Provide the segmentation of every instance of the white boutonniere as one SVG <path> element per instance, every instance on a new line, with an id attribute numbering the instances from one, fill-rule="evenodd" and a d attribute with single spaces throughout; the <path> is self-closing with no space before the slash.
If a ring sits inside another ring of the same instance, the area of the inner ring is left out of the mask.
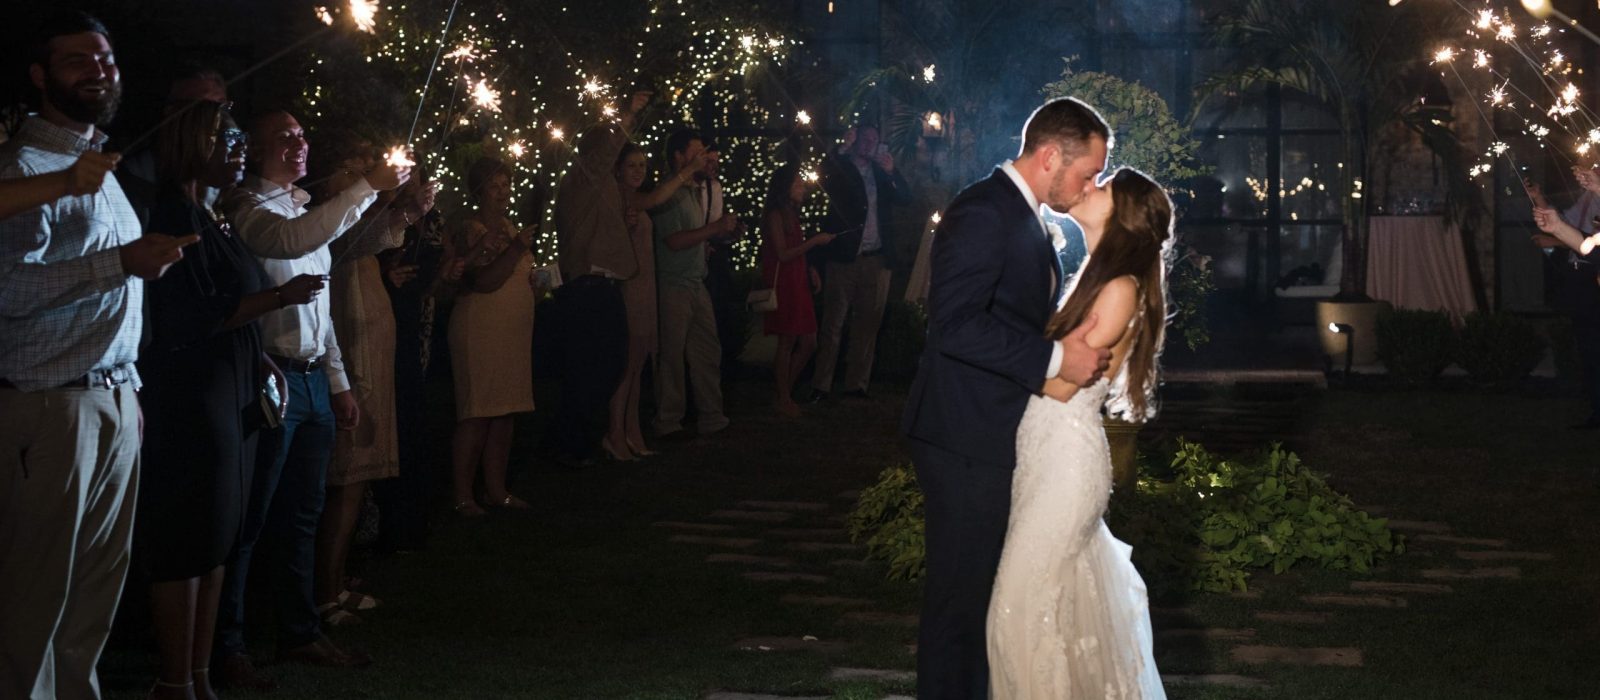
<path id="1" fill-rule="evenodd" d="M 1046 222 L 1046 228 L 1052 244 L 1053 248 L 1058 251 L 1064 250 L 1066 246 L 1066 239 L 1062 227 L 1058 224 L 1054 222 Z"/>

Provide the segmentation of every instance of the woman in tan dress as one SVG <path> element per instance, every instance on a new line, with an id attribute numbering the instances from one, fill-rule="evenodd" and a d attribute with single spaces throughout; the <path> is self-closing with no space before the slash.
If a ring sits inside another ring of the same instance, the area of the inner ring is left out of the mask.
<path id="1" fill-rule="evenodd" d="M 529 504 L 508 492 L 506 481 L 515 414 L 534 410 L 532 379 L 532 342 L 535 302 L 530 271 L 533 265 L 531 230 L 517 230 L 508 216 L 511 193 L 511 172 L 503 162 L 485 157 L 472 165 L 467 176 L 468 189 L 479 209 L 464 219 L 450 237 L 448 256 L 464 260 L 465 270 L 449 328 L 457 419 L 452 448 L 455 511 L 470 517 L 485 513 L 473 496 L 474 481 L 481 466 L 487 505 L 524 509 Z"/>
<path id="2" fill-rule="evenodd" d="M 664 202 L 692 178 L 692 173 L 703 170 L 706 156 L 702 154 L 676 175 L 649 192 L 642 189 L 648 170 L 647 158 L 643 149 L 631 143 L 623 147 L 615 167 L 626 209 L 625 214 L 639 266 L 638 274 L 622 283 L 621 289 L 626 310 L 629 336 L 627 362 L 621 380 L 610 401 L 610 420 L 608 432 L 601 445 L 602 449 L 614 459 L 626 461 L 655 454 L 646 448 L 641 425 L 639 402 L 644 367 L 657 348 L 658 327 L 654 249 L 651 218 L 645 213 Z"/>
<path id="3" fill-rule="evenodd" d="M 315 590 L 319 613 L 326 625 L 335 626 L 359 621 L 352 611 L 377 607 L 377 598 L 346 590 L 345 564 L 369 483 L 397 476 L 399 455 L 396 426 L 394 372 L 395 323 L 377 254 L 402 245 L 406 227 L 433 207 L 433 189 L 415 180 L 401 189 L 382 193 L 363 219 L 330 245 L 334 263 L 330 276 L 332 317 L 346 372 L 362 416 L 352 429 L 338 431 L 328 470 L 328 495 L 318 533 Z M 358 141 L 343 149 L 334 144 L 335 174 L 324 183 L 323 196 L 338 194 L 378 163 L 372 144 Z"/>

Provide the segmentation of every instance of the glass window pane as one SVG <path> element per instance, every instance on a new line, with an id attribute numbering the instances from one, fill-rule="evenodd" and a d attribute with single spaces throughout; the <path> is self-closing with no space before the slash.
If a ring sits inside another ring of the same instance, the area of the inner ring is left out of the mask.
<path id="1" fill-rule="evenodd" d="M 1289 221 L 1317 219 L 1338 219 L 1341 215 L 1342 194 L 1340 190 L 1341 140 L 1338 135 L 1287 135 L 1282 138 L 1280 165 L 1281 180 L 1278 184 L 1282 219 Z"/>
<path id="2" fill-rule="evenodd" d="M 1212 176 L 1216 182 L 1199 182 L 1196 187 L 1218 187 L 1220 191 L 1220 216 L 1227 218 L 1260 218 L 1265 216 L 1268 196 L 1267 167 L 1268 144 L 1266 137 L 1211 135 L 1203 138 L 1198 161 L 1215 166 Z M 1205 197 L 1197 190 L 1196 199 Z"/>
<path id="3" fill-rule="evenodd" d="M 1199 254 L 1211 258 L 1211 268 L 1214 282 L 1218 289 L 1238 289 L 1248 285 L 1252 239 L 1251 232 L 1258 240 L 1262 230 L 1260 227 L 1237 224 L 1197 225 L 1183 225 L 1180 219 L 1179 239 Z"/>
<path id="4" fill-rule="evenodd" d="M 1283 225 L 1279 240 L 1279 279 L 1274 282 L 1276 287 L 1311 286 L 1338 284 L 1338 275 L 1342 270 L 1341 252 L 1342 248 L 1341 233 L 1342 227 L 1335 225 L 1317 226 Z"/>
<path id="5" fill-rule="evenodd" d="M 1298 129 L 1321 128 L 1337 129 L 1339 126 L 1337 117 L 1327 105 L 1299 92 L 1286 90 L 1281 94 L 1282 126 L 1287 129 Z"/>

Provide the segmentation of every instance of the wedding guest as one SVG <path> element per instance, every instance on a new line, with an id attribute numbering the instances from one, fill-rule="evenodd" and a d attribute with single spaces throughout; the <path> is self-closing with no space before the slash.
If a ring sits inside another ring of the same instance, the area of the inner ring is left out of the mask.
<path id="1" fill-rule="evenodd" d="M 640 417 L 640 398 L 643 373 L 647 359 L 657 351 L 659 326 L 651 219 L 645 212 L 661 204 L 692 180 L 698 164 L 693 163 L 647 192 L 642 189 L 648 170 L 647 158 L 643 149 L 632 143 L 625 145 L 617 161 L 616 176 L 624 194 L 626 222 L 632 235 L 634 250 L 638 252 L 639 273 L 621 285 L 628 321 L 628 357 L 623 376 L 610 401 L 610 428 L 601 446 L 613 459 L 628 460 L 655 453 L 646 448 Z"/>
<path id="2" fill-rule="evenodd" d="M 839 239 L 819 251 L 823 261 L 823 308 L 810 402 L 828 396 L 833 383 L 841 338 L 848 318 L 850 343 L 845 360 L 848 366 L 842 388 L 846 396 L 866 398 L 874 358 L 876 342 L 886 305 L 892 270 L 900 266 L 893 234 L 895 226 L 892 206 L 909 198 L 909 186 L 880 140 L 877 128 L 862 124 L 847 133 L 839 152 L 824 161 L 820 179 L 831 203 L 823 230 L 837 234 Z"/>
<path id="3" fill-rule="evenodd" d="M 399 452 L 394 409 L 394 367 L 395 321 L 376 255 L 402 245 L 406 227 L 433 207 L 433 187 L 420 187 L 412 180 L 396 190 L 382 192 L 353 230 L 330 244 L 334 260 L 331 277 L 332 319 L 346 374 L 357 405 L 363 407 L 361 419 L 352 429 L 337 431 L 328 471 L 328 493 L 317 535 L 315 578 L 316 609 L 325 625 L 334 626 L 360 621 L 355 612 L 379 607 L 377 598 L 346 589 L 346 567 L 350 546 L 369 483 L 399 475 Z M 321 148 L 326 175 L 319 189 L 320 198 L 327 201 L 350 187 L 380 160 L 372 142 L 343 133 Z"/>
<path id="4" fill-rule="evenodd" d="M 140 238 L 137 219 L 115 179 L 104 179 L 96 193 L 59 196 L 0 220 L 0 426 L 0 563 L 0 698 L 99 698 L 96 668 L 128 569 L 140 448 L 137 368 L 145 280 L 157 279 L 197 238 L 148 234 Z M 100 21 L 79 11 L 51 12 L 30 36 L 28 74 L 41 95 L 38 115 L 28 117 L 0 151 L 0 181 L 70 169 L 84 153 L 98 150 L 108 137 L 99 128 L 114 117 L 122 86 L 109 32 Z"/>
<path id="5" fill-rule="evenodd" d="M 219 615 L 218 679 L 227 687 L 266 689 L 273 684 L 258 675 L 245 647 L 244 591 L 258 540 L 269 541 L 268 580 L 272 581 L 281 660 L 335 667 L 365 666 L 371 658 L 339 649 L 324 635 L 313 597 L 316 531 L 324 508 L 327 468 L 337 429 L 354 430 L 361 416 L 345 370 L 326 294 L 310 303 L 273 312 L 261 318 L 264 349 L 287 377 L 289 407 L 280 427 L 262 435 L 240 540 L 227 566 Z M 224 194 L 221 207 L 245 244 L 277 285 L 303 274 L 327 276 L 333 259 L 327 245 L 354 227 L 381 191 L 396 189 L 410 176 L 408 167 L 381 164 L 355 178 L 346 189 L 313 209 L 306 208 L 312 195 L 293 184 L 305 177 L 309 146 L 299 123 L 289 112 L 273 110 L 257 115 L 251 126 L 250 172 L 239 186 Z"/>
<path id="6" fill-rule="evenodd" d="M 721 346 L 718 338 L 711 298 L 704 283 L 707 273 L 706 242 L 715 237 L 736 237 L 743 232 L 737 217 L 727 216 L 707 223 L 708 212 L 699 205 L 702 186 L 682 188 L 651 212 L 654 234 L 660 321 L 660 353 L 658 361 L 656 435 L 673 440 L 682 436 L 688 385 L 692 385 L 700 436 L 723 430 L 730 423 L 724 413 L 721 385 Z M 691 167 L 705 149 L 701 135 L 691 130 L 678 130 L 667 139 L 667 155 L 672 165 L 672 178 L 685 171 L 698 175 L 694 179 L 703 181 L 703 171 Z"/>
<path id="7" fill-rule="evenodd" d="M 170 83 L 166 102 L 160 118 L 167 119 L 177 112 L 201 101 L 229 104 L 225 81 L 217 71 L 208 67 L 191 63 L 182 67 Z M 160 182 L 155 155 L 152 149 L 135 146 L 115 174 L 142 224 L 148 224 L 151 206 L 158 195 Z M 214 201 L 218 193 L 214 188 L 206 193 L 206 201 Z"/>
<path id="8" fill-rule="evenodd" d="M 146 383 L 140 399 L 146 417 L 135 533 L 136 560 L 150 579 L 150 607 L 161 667 L 151 698 L 214 698 L 209 669 L 224 562 L 238 539 L 248 476 L 253 470 L 258 435 L 266 419 L 260 401 L 267 370 L 257 318 L 282 306 L 308 303 L 325 286 L 319 276 L 301 275 L 276 288 L 207 200 L 207 192 L 233 186 L 243 174 L 246 140 L 221 103 L 207 101 L 190 104 L 159 129 L 154 150 L 160 185 L 150 211 L 151 228 L 200 237 L 168 274 L 147 286 L 149 342 L 137 366 Z"/>
<path id="9" fill-rule="evenodd" d="M 558 187 L 554 210 L 560 269 L 564 284 L 556 290 L 553 308 L 563 385 L 553 433 L 558 460 L 571 466 L 586 464 L 606 433 L 609 400 L 619 383 L 627 361 L 628 339 L 627 313 L 620 284 L 638 275 L 640 254 L 634 248 L 624 216 L 625 208 L 615 175 L 616 162 L 633 127 L 652 95 L 641 91 L 634 95 L 616 123 L 605 122 L 586 129 L 578 140 L 577 159 Z"/>
<path id="10" fill-rule="evenodd" d="M 465 516 L 482 516 L 485 511 L 473 497 L 474 482 L 481 469 L 486 505 L 525 510 L 529 503 L 508 492 L 507 471 L 516 414 L 534 411 L 531 353 L 536 300 L 529 273 L 533 265 L 531 229 L 518 229 L 510 219 L 511 169 L 502 161 L 482 157 L 467 172 L 468 193 L 477 207 L 451 235 L 451 255 L 466 261 L 459 292 L 450 320 L 449 337 L 453 370 L 457 422 L 452 441 L 453 494 L 455 511 Z"/>
<path id="11" fill-rule="evenodd" d="M 821 279 L 815 270 L 809 267 L 805 256 L 810 250 L 834 241 L 835 234 L 821 233 L 807 239 L 801 227 L 800 207 L 810 190 L 796 163 L 777 168 L 770 181 L 766 196 L 761 257 L 763 288 L 774 290 L 779 308 L 765 313 L 764 328 L 765 334 L 778 336 L 774 367 L 776 389 L 775 406 L 780 414 L 791 417 L 799 416 L 800 410 L 792 395 L 795 380 L 815 350 L 817 326 L 811 295 L 821 287 Z"/>
<path id="12" fill-rule="evenodd" d="M 429 509 L 435 476 L 425 423 L 427 379 L 436 359 L 436 340 L 445 334 L 439 331 L 440 307 L 464 270 L 465 261 L 457 259 L 445 267 L 446 223 L 437 209 L 430 210 L 406 229 L 404 246 L 380 256 L 395 322 L 395 406 L 399 451 L 399 477 L 374 483 L 373 490 L 381 517 L 379 521 L 378 548 L 385 553 L 420 550 L 428 534 Z"/>
<path id="13" fill-rule="evenodd" d="M 1594 170 L 1574 168 L 1578 183 L 1584 188 L 1578 199 L 1558 217 L 1564 227 L 1557 226 L 1543 194 L 1537 185 L 1526 183 L 1536 206 L 1536 219 L 1544 212 L 1545 230 L 1551 232 L 1532 238 L 1546 252 L 1546 274 L 1554 292 L 1552 305 L 1567 315 L 1571 322 L 1582 373 L 1581 390 L 1589 405 L 1590 415 L 1584 420 L 1569 427 L 1580 430 L 1600 429 L 1600 279 L 1600 260 L 1581 254 L 1582 238 L 1595 234 L 1600 216 L 1600 196 L 1594 191 L 1600 188 L 1600 177 Z"/>

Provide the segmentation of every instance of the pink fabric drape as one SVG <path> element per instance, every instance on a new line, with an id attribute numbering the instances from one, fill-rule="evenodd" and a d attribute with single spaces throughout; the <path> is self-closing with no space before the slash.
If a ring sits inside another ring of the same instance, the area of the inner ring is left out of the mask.
<path id="1" fill-rule="evenodd" d="M 1367 294 L 1373 298 L 1390 302 L 1395 308 L 1445 311 L 1457 318 L 1476 310 L 1461 233 L 1456 227 L 1446 225 L 1441 216 L 1374 216 L 1369 219 Z"/>

